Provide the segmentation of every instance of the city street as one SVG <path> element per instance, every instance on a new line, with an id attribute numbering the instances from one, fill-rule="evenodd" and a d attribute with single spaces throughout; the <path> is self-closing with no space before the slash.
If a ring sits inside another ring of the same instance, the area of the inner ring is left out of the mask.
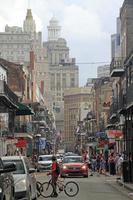
<path id="1" fill-rule="evenodd" d="M 77 196 L 70 199 L 76 200 L 116 200 L 127 200 L 131 198 L 128 198 L 128 191 L 125 190 L 127 189 L 122 188 L 115 183 L 115 181 L 114 177 L 106 177 L 102 175 L 99 176 L 95 175 L 94 176 L 90 176 L 87 178 L 71 178 L 79 184 L 80 190 Z M 43 182 L 47 180 L 47 178 L 45 174 L 43 173 L 38 173 L 37 176 L 37 180 L 40 180 L 38 181 Z M 65 200 L 69 199 L 71 198 L 69 196 L 68 198 L 64 192 L 61 193 L 60 193 L 57 199 L 62 200 L 66 199 Z M 68 178 L 64 180 L 67 181 L 72 179 Z M 44 199 L 43 197 L 39 197 L 40 200 Z M 50 199 L 54 199 L 52 198 L 47 198 Z"/>

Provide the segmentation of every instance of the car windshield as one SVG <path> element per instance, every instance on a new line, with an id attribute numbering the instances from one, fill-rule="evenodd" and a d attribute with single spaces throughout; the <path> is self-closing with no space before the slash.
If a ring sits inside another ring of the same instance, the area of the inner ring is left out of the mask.
<path id="1" fill-rule="evenodd" d="M 83 162 L 83 161 L 82 157 L 66 157 L 63 159 L 63 163 L 74 163 Z"/>
<path id="2" fill-rule="evenodd" d="M 13 174 L 25 174 L 24 164 L 23 164 L 22 160 L 3 160 L 3 163 L 11 163 L 12 162 L 16 164 L 16 171 L 13 172 Z"/>
<path id="3" fill-rule="evenodd" d="M 45 157 L 41 156 L 43 157 L 39 157 L 39 161 L 52 161 L 52 158 L 50 157 Z"/>

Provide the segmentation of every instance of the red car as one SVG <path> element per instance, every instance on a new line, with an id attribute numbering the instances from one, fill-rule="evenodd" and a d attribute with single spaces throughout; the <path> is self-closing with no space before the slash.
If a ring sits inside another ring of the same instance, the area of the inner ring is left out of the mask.
<path id="1" fill-rule="evenodd" d="M 88 177 L 88 168 L 87 163 L 84 163 L 83 158 L 80 156 L 68 156 L 64 157 L 64 158 L 61 165 L 61 177 L 73 176 L 77 175 L 75 176 L 78 176 Z"/>

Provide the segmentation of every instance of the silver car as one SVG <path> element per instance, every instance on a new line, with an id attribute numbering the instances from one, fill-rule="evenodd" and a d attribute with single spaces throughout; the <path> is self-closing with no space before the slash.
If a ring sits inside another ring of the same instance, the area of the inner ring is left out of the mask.
<path id="1" fill-rule="evenodd" d="M 3 163 L 6 163 L 11 162 L 16 163 L 16 167 L 17 169 L 13 174 L 14 181 L 15 185 L 15 199 L 28 199 L 26 200 L 33 199 L 37 199 L 36 181 L 35 174 L 34 175 L 35 169 L 30 167 L 30 164 L 28 159 L 26 158 L 28 157 L 20 156 L 4 156 L 6 157 L 2 157 Z"/>

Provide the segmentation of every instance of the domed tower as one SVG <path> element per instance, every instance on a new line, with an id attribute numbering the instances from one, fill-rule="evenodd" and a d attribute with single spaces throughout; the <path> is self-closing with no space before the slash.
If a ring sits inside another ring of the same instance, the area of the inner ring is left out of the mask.
<path id="1" fill-rule="evenodd" d="M 35 20 L 33 18 L 32 14 L 31 9 L 27 9 L 27 13 L 25 21 L 24 19 L 23 28 L 24 32 L 31 33 L 36 32 L 36 27 Z"/>
<path id="2" fill-rule="evenodd" d="M 53 16 L 49 23 L 49 26 L 47 26 L 48 30 L 48 41 L 57 41 L 60 36 L 61 30 L 61 26 L 59 26 L 59 24 L 58 20 L 54 17 Z"/>

